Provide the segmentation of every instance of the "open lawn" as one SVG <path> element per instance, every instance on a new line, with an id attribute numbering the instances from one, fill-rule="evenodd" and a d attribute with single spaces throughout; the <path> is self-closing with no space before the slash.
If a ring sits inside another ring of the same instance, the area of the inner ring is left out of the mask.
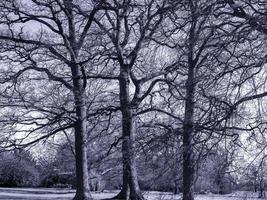
<path id="1" fill-rule="evenodd" d="M 75 190 L 65 189 L 60 189 L 28 188 L 0 188 L 0 200 L 71 200 L 75 193 Z M 256 193 L 239 191 L 232 194 L 224 195 L 206 194 L 208 195 L 197 195 L 195 200 L 259 200 Z M 145 197 L 149 200 L 180 200 L 182 195 L 174 195 L 170 193 L 156 192 L 144 192 Z M 98 192 L 93 193 L 93 197 L 97 200 L 114 196 L 117 193 L 114 191 L 106 191 L 101 193 L 96 193 Z"/>

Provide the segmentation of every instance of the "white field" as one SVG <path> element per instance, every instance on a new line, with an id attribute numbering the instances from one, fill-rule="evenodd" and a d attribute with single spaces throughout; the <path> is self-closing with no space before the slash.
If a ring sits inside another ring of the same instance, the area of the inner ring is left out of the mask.
<path id="1" fill-rule="evenodd" d="M 28 188 L 0 188 L 0 200 L 71 200 L 74 196 L 76 190 L 64 189 L 60 189 Z M 261 200 L 257 197 L 257 193 L 239 191 L 231 194 L 225 195 L 217 195 L 213 194 L 203 195 L 196 195 L 196 200 Z M 170 193 L 156 192 L 144 192 L 145 198 L 148 200 L 181 200 L 181 195 L 174 195 Z M 116 191 L 105 191 L 101 193 L 93 192 L 93 198 L 96 200 L 113 197 L 116 193 Z"/>

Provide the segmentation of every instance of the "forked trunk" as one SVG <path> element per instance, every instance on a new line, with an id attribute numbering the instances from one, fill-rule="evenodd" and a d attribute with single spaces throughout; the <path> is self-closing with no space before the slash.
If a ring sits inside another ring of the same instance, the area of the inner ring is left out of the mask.
<path id="1" fill-rule="evenodd" d="M 75 24 L 75 17 L 73 0 L 63 0 L 64 7 L 66 10 L 68 20 L 68 43 L 69 55 L 71 59 L 72 64 L 68 64 L 71 69 L 73 86 L 73 92 L 75 104 L 76 119 L 75 128 L 75 146 L 76 180 L 76 188 L 77 188 L 74 200 L 92 200 L 92 196 L 91 196 L 88 182 L 89 178 L 88 174 L 87 153 L 87 130 L 86 126 L 87 120 L 85 94 L 84 95 L 86 84 L 86 78 L 85 78 L 80 65 L 76 64 L 79 57 L 79 51 L 82 45 L 77 43 L 77 38 Z"/>
<path id="2" fill-rule="evenodd" d="M 139 187 L 136 167 L 135 154 L 135 131 L 133 125 L 133 112 L 136 108 L 131 108 L 130 102 L 129 89 L 129 69 L 127 65 L 121 68 L 119 85 L 120 83 L 120 103 L 122 115 L 122 133 L 123 139 L 122 146 L 123 168 L 123 186 L 121 192 L 115 197 L 112 199 L 135 200 L 143 200 L 144 198 L 141 192 Z"/>

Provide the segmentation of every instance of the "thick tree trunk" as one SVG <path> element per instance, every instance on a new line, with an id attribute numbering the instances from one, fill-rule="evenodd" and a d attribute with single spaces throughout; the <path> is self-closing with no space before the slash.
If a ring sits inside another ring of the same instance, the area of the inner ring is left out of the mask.
<path id="1" fill-rule="evenodd" d="M 128 176 L 128 171 L 125 164 L 124 163 L 124 159 L 123 161 L 123 183 L 122 188 L 118 195 L 117 195 L 111 199 L 117 200 L 116 199 L 120 200 L 124 200 L 129 199 L 130 195 L 130 191 L 128 181 L 129 174 Z"/>
<path id="2" fill-rule="evenodd" d="M 71 69 L 73 85 L 73 92 L 75 104 L 76 119 L 75 128 L 75 145 L 76 179 L 76 194 L 73 200 L 92 200 L 92 196 L 91 196 L 88 182 L 89 178 L 88 174 L 87 151 L 87 131 L 86 124 L 87 120 L 85 96 L 84 92 L 86 85 L 86 80 L 83 73 L 80 65 L 76 64 L 79 56 L 79 49 L 81 48 L 77 43 L 75 24 L 75 15 L 73 11 L 74 5 L 72 0 L 63 0 L 63 3 L 66 10 L 66 14 L 68 19 L 68 35 L 69 33 L 67 45 L 69 50 L 69 55 L 71 59 L 72 64 L 68 64 Z"/>
<path id="3" fill-rule="evenodd" d="M 188 78 L 186 84 L 186 93 L 185 108 L 185 112 L 183 130 L 183 200 L 194 200 L 194 166 L 193 153 L 192 138 L 194 129 L 193 125 L 194 119 L 194 92 L 195 88 L 194 79 L 194 67 L 191 66 L 193 65 L 189 65 L 188 76 Z"/>
<path id="4" fill-rule="evenodd" d="M 133 110 L 136 108 L 131 108 L 130 104 L 129 87 L 129 69 L 127 65 L 121 68 L 119 85 L 120 83 L 120 103 L 122 115 L 122 131 L 123 141 L 122 146 L 123 168 L 123 186 L 121 192 L 115 197 L 112 199 L 135 200 L 143 200 L 144 198 L 141 192 L 139 187 L 136 167 L 135 154 L 135 131 L 133 125 Z"/>
<path id="5" fill-rule="evenodd" d="M 91 196 L 88 182 L 89 178 L 88 174 L 87 151 L 87 144 L 86 140 L 87 136 L 86 123 L 86 109 L 84 91 L 83 85 L 83 81 L 81 78 L 81 72 L 79 66 L 72 66 L 72 74 L 74 78 L 73 80 L 75 101 L 76 113 L 77 120 L 75 126 L 75 148 L 76 170 L 76 184 L 77 190 L 75 195 L 74 200 L 92 200 L 92 196 Z"/>

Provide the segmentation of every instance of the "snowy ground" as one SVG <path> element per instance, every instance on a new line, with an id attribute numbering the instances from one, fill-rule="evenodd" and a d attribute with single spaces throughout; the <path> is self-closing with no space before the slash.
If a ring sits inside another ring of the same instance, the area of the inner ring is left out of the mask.
<path id="1" fill-rule="evenodd" d="M 74 195 L 75 191 L 66 189 L 45 189 L 37 188 L 39 189 L 27 188 L 0 188 L 0 200 L 71 200 Z M 256 193 L 245 192 L 239 191 L 241 192 L 236 192 L 232 194 L 224 195 L 216 195 L 212 194 L 206 195 L 197 195 L 195 200 L 259 200 Z M 180 200 L 182 196 L 178 195 L 174 195 L 170 193 L 154 192 L 143 192 L 147 200 Z M 114 196 L 117 192 L 111 192 L 107 191 L 100 193 L 93 193 L 93 197 L 97 200 Z"/>

